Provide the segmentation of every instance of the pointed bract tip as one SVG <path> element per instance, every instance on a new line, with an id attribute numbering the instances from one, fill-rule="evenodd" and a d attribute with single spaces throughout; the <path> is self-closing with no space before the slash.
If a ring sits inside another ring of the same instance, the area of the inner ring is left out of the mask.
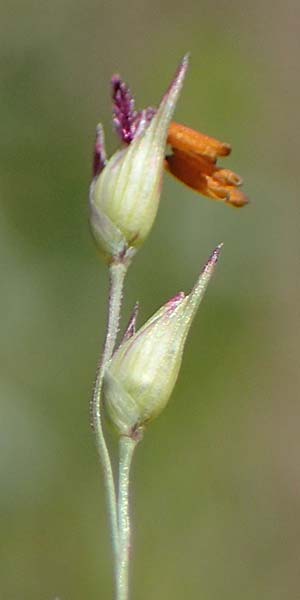
<path id="1" fill-rule="evenodd" d="M 183 76 L 185 75 L 188 68 L 189 64 L 190 53 L 186 53 L 181 60 L 177 69 L 175 79 L 177 79 L 177 77 Z"/>
<path id="2" fill-rule="evenodd" d="M 121 345 L 135 334 L 136 330 L 136 323 L 138 315 L 139 309 L 139 301 L 136 301 L 126 329 L 122 340 L 120 345 Z"/>
<path id="3" fill-rule="evenodd" d="M 212 264 L 216 264 L 218 260 L 222 249 L 224 244 L 223 245 L 223 242 L 217 245 L 217 246 L 212 253 L 208 261 L 207 266 Z"/>
<path id="4" fill-rule="evenodd" d="M 190 56 L 191 54 L 189 50 L 188 53 L 187 51 L 183 57 L 181 62 L 188 65 L 189 64 Z"/>
<path id="5" fill-rule="evenodd" d="M 134 329 L 135 328 L 138 315 L 139 311 L 139 301 L 137 300 L 135 304 L 132 312 L 131 321 L 134 325 Z"/>
<path id="6" fill-rule="evenodd" d="M 189 56 L 187 53 L 182 59 L 179 64 L 177 68 L 174 76 L 165 95 L 165 97 L 167 97 L 171 94 L 173 93 L 176 89 L 178 93 L 183 83 L 183 81 L 185 77 L 189 62 Z"/>
<path id="7" fill-rule="evenodd" d="M 97 177 L 105 167 L 106 161 L 105 145 L 103 128 L 101 123 L 99 123 L 96 128 L 96 136 L 94 148 L 93 167 L 93 177 Z"/>

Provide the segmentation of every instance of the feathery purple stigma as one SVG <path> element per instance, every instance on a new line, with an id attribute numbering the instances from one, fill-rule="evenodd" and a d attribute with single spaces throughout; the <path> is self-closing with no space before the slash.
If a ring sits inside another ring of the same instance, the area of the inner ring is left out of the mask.
<path id="1" fill-rule="evenodd" d="M 101 124 L 99 124 L 96 129 L 96 139 L 94 148 L 93 167 L 93 177 L 97 177 L 101 172 L 105 166 L 106 162 L 106 157 L 104 139 L 104 135 L 103 130 Z"/>
<path id="2" fill-rule="evenodd" d="M 130 90 L 124 81 L 122 81 L 119 75 L 114 75 L 111 80 L 112 88 L 113 112 L 113 122 L 117 133 L 122 141 L 123 142 L 129 145 L 133 140 L 151 121 L 157 109 L 150 107 L 141 111 L 135 111 L 135 102 Z"/>
<path id="3" fill-rule="evenodd" d="M 127 85 L 121 79 L 118 75 L 114 75 L 111 80 L 112 88 L 113 112 L 113 121 L 117 132 L 123 142 L 129 144 L 133 140 L 136 127 L 135 123 L 137 115 L 135 109 L 135 104 L 134 99 Z"/>

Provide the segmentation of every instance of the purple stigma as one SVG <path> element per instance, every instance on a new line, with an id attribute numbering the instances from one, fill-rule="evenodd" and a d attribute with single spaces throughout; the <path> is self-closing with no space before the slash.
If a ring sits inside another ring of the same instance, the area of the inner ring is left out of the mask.
<path id="1" fill-rule="evenodd" d="M 113 112 L 113 122 L 117 133 L 123 143 L 129 145 L 133 140 L 143 129 L 149 125 L 156 111 L 154 108 L 150 107 L 141 111 L 135 111 L 135 102 L 130 90 L 126 83 L 122 81 L 119 75 L 114 75 L 111 80 L 112 88 Z"/>
<path id="2" fill-rule="evenodd" d="M 119 75 L 114 75 L 111 80 L 112 88 L 113 112 L 113 121 L 117 132 L 122 141 L 127 144 L 130 144 L 134 137 L 136 126 L 135 122 L 137 115 L 135 109 L 135 104 L 134 99 L 127 85 L 121 79 Z"/>

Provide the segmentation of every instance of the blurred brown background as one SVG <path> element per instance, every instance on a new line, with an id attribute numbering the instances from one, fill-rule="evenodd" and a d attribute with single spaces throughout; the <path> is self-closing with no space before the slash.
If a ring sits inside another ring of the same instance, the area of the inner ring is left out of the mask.
<path id="1" fill-rule="evenodd" d="M 157 104 L 184 52 L 191 50 L 191 65 L 175 119 L 233 144 L 233 155 L 226 163 L 243 176 L 252 204 L 240 212 L 200 197 L 166 176 L 159 214 L 153 232 L 133 264 L 127 281 L 124 320 L 138 297 L 141 304 L 140 324 L 176 291 L 191 288 L 199 269 L 217 242 L 224 241 L 223 257 L 189 337 L 179 381 L 168 409 L 149 430 L 135 457 L 133 480 L 133 531 L 132 600 L 172 599 L 239 600 L 296 600 L 299 596 L 300 521 L 299 294 L 299 54 L 300 4 L 295 0 L 195 1 L 128 1 L 56 0 L 45 2 L 13 0 L 1 9 L 1 221 L 1 295 L 1 482 L 0 505 L 1 537 L 1 598 L 8 600 L 91 600 L 112 598 L 111 552 L 104 503 L 103 485 L 88 421 L 88 404 L 105 324 L 107 272 L 98 259 L 87 227 L 87 199 L 95 125 L 100 119 L 105 125 L 108 149 L 112 152 L 117 142 L 111 127 L 109 78 L 117 70 L 130 84 L 140 106 Z"/>

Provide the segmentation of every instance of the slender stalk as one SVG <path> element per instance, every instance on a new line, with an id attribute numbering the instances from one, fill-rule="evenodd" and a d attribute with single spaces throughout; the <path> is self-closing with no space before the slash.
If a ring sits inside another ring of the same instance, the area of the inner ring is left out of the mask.
<path id="1" fill-rule="evenodd" d="M 121 436 L 119 444 L 119 484 L 118 507 L 119 541 L 119 551 L 117 575 L 117 593 L 116 600 L 128 600 L 129 586 L 128 587 L 129 579 L 130 529 L 129 498 L 129 482 L 130 468 L 133 454 L 137 441 L 125 436 Z"/>
<path id="2" fill-rule="evenodd" d="M 101 395 L 103 379 L 106 365 L 112 355 L 114 348 L 119 327 L 119 322 L 124 280 L 128 266 L 126 263 L 118 262 L 110 265 L 110 280 L 109 303 L 107 328 L 105 342 L 103 352 L 97 370 L 95 386 L 91 405 L 92 423 L 95 434 L 97 450 L 103 470 L 104 479 L 111 529 L 112 540 L 115 562 L 115 569 L 118 561 L 118 525 L 117 508 L 115 487 L 112 466 L 103 431 L 101 409 Z"/>

